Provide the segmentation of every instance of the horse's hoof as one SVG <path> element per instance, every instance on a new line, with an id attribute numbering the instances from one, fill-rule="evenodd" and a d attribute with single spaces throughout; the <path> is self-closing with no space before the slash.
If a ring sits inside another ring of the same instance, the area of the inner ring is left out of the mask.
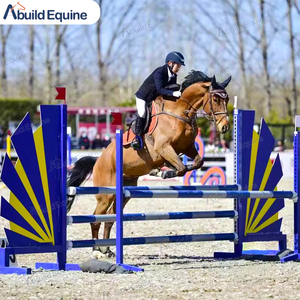
<path id="1" fill-rule="evenodd" d="M 160 171 L 160 169 L 152 169 L 149 173 L 150 176 L 154 176 L 157 177 Z"/>
<path id="2" fill-rule="evenodd" d="M 163 171 L 161 176 L 163 179 L 172 178 L 176 177 L 176 171 L 172 170 L 167 170 L 169 171 Z"/>
<path id="3" fill-rule="evenodd" d="M 107 252 L 105 254 L 107 258 L 114 258 L 116 255 L 114 252 L 109 249 L 108 251 L 107 249 Z"/>
<path id="4" fill-rule="evenodd" d="M 93 248 L 94 252 L 92 253 L 97 252 L 102 253 L 100 254 L 95 253 L 97 254 L 95 255 L 99 255 L 99 257 L 104 258 L 102 257 L 110 258 L 114 258 L 116 256 L 114 252 L 109 249 L 111 248 L 107 247 L 101 247 L 97 246 Z"/>
<path id="5" fill-rule="evenodd" d="M 100 260 L 101 260 L 106 257 L 106 255 L 99 251 L 94 250 L 92 254 L 92 257 L 97 259 Z"/>

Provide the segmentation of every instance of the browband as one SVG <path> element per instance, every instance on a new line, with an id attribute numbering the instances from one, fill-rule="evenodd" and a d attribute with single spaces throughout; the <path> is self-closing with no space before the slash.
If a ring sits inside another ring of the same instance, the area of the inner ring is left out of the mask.
<path id="1" fill-rule="evenodd" d="M 214 94 L 215 94 L 221 97 L 222 98 L 226 98 L 228 95 L 226 91 L 224 90 L 219 89 L 217 90 L 212 90 L 211 93 Z"/>

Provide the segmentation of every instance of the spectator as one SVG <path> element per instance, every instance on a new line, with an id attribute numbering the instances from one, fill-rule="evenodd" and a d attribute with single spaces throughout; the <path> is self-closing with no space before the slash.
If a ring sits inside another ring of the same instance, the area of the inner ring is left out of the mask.
<path id="1" fill-rule="evenodd" d="M 285 150 L 285 146 L 284 148 L 282 140 L 278 140 L 277 142 L 277 146 L 275 147 L 273 151 L 276 152 L 283 152 Z"/>
<path id="2" fill-rule="evenodd" d="M 104 146 L 105 148 L 111 143 L 111 139 L 106 135 L 103 141 Z"/>
<path id="3" fill-rule="evenodd" d="M 212 142 L 209 141 L 209 142 L 205 144 L 205 152 L 213 152 L 215 147 Z"/>
<path id="4" fill-rule="evenodd" d="M 104 145 L 102 138 L 101 140 L 101 135 L 98 133 L 92 143 L 92 149 L 100 149 L 105 148 L 105 143 Z"/>
<path id="5" fill-rule="evenodd" d="M 221 146 L 221 153 L 226 153 L 230 152 L 230 150 L 226 141 L 227 140 L 222 139 L 220 144 Z"/>
<path id="6" fill-rule="evenodd" d="M 214 147 L 214 153 L 220 153 L 221 148 L 221 144 L 219 139 L 218 138 L 215 140 Z"/>
<path id="7" fill-rule="evenodd" d="M 84 133 L 86 132 L 82 133 L 79 139 L 79 147 L 81 150 L 85 150 L 89 149 L 90 145 L 90 142 L 88 138 L 86 133 Z"/>

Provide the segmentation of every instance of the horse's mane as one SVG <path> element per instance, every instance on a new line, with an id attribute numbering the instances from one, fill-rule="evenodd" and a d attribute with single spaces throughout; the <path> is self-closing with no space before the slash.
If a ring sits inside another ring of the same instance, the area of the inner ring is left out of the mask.
<path id="1" fill-rule="evenodd" d="M 184 79 L 183 84 L 182 82 L 182 87 L 181 92 L 182 92 L 191 85 L 198 82 L 210 82 L 212 81 L 212 77 L 208 77 L 207 75 L 200 71 L 191 70 L 191 71 Z"/>

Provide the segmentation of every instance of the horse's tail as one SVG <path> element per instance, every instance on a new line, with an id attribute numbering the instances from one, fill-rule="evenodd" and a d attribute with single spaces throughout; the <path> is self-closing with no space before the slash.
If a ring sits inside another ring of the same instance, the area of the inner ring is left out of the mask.
<path id="1" fill-rule="evenodd" d="M 97 157 L 87 156 L 83 157 L 76 161 L 72 170 L 70 171 L 69 176 L 67 182 L 67 187 L 74 186 L 74 187 L 78 187 L 86 180 L 88 180 L 88 175 L 91 175 L 94 166 L 97 160 Z M 75 198 L 75 195 L 68 195 L 67 200 L 67 212 L 69 212 L 71 208 Z"/>

